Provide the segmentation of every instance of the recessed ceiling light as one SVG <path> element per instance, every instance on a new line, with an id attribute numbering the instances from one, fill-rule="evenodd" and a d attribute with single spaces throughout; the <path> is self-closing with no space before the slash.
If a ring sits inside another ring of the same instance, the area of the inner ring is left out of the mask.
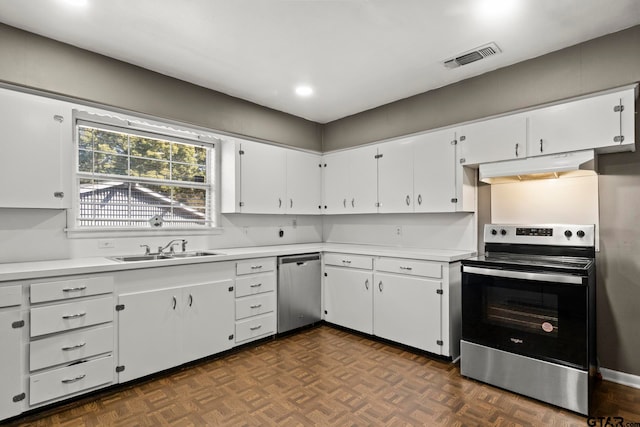
<path id="1" fill-rule="evenodd" d="M 313 94 L 313 88 L 307 85 L 300 85 L 295 88 L 295 92 L 297 95 L 305 97 Z"/>

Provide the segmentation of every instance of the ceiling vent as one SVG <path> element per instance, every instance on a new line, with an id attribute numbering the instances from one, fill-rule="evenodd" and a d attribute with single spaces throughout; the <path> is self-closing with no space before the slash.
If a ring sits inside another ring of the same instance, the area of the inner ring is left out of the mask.
<path id="1" fill-rule="evenodd" d="M 501 53 L 500 49 L 494 42 L 490 43 L 461 54 L 453 58 L 449 59 L 444 62 L 445 67 L 451 69 L 471 63 L 482 59 L 486 57 Z"/>

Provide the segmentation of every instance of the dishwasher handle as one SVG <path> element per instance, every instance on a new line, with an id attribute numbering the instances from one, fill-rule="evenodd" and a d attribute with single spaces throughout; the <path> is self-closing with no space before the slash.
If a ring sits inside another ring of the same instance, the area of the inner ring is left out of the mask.
<path id="1" fill-rule="evenodd" d="M 286 264 L 290 264 L 294 263 L 300 266 L 304 264 L 309 261 L 320 261 L 320 253 L 314 253 L 312 254 L 305 254 L 293 256 L 281 257 L 278 258 L 278 264 L 281 265 Z"/>

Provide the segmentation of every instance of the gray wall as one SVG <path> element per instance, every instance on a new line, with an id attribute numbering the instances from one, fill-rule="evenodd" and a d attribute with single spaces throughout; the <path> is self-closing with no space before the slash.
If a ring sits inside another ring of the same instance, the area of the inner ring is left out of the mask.
<path id="1" fill-rule="evenodd" d="M 0 81 L 121 108 L 204 127 L 317 151 L 321 150 L 321 125 L 307 120 L 264 107 L 153 72 L 119 61 L 8 26 L 0 23 Z"/>
<path id="2" fill-rule="evenodd" d="M 596 39 L 524 62 L 326 124 L 323 136 L 323 150 L 329 151 L 484 117 L 569 97 L 576 96 L 640 81 L 640 25 L 626 30 Z M 598 256 L 597 314 L 598 318 L 598 352 L 602 367 L 640 376 L 640 274 L 640 144 L 637 152 L 599 156 L 600 238 L 601 251 Z M 481 187 L 479 193 L 479 236 L 484 223 L 490 219 L 489 209 L 490 187 Z M 640 127 L 636 118 L 636 138 L 640 138 Z"/>

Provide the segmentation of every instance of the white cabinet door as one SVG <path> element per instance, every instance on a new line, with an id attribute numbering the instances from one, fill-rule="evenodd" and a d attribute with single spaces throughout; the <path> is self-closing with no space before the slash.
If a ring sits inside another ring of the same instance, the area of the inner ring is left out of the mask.
<path id="1" fill-rule="evenodd" d="M 284 213 L 286 208 L 286 150 L 282 148 L 260 143 L 243 141 L 241 145 L 240 165 L 241 195 L 241 213 L 269 214 Z"/>
<path id="2" fill-rule="evenodd" d="M 377 145 L 378 151 L 378 213 L 386 213 L 413 212 L 415 203 L 414 196 L 414 149 L 416 137 L 412 137 Z"/>
<path id="3" fill-rule="evenodd" d="M 124 305 L 124 310 L 119 311 L 118 337 L 119 365 L 125 367 L 123 371 L 119 373 L 119 381 L 123 382 L 140 377 L 178 365 L 182 362 L 181 350 L 182 346 L 179 331 L 181 327 L 180 312 L 180 306 L 181 292 L 179 288 L 173 288 L 120 295 L 118 299 L 120 305 Z"/>
<path id="4" fill-rule="evenodd" d="M 373 330 L 373 295 L 372 291 L 373 281 L 373 275 L 371 271 L 366 271 L 346 268 L 332 267 L 325 267 L 324 296 L 325 321 L 366 333 L 372 334 Z"/>
<path id="5" fill-rule="evenodd" d="M 460 163 L 464 165 L 472 165 L 490 162 L 527 157 L 527 151 L 527 118 L 525 114 L 515 114 L 508 116 L 496 118 L 470 124 L 461 127 L 458 140 Z"/>
<path id="6" fill-rule="evenodd" d="M 456 204 L 454 200 L 457 198 L 456 183 L 456 168 L 462 168 L 456 164 L 456 156 L 455 133 L 451 130 L 446 130 L 429 133 L 419 136 L 414 143 L 414 212 L 451 212 L 456 210 Z"/>
<path id="7" fill-rule="evenodd" d="M 286 202 L 286 212 L 289 214 L 318 214 L 322 213 L 321 208 L 322 199 L 321 164 L 321 156 L 316 154 L 303 152 L 294 150 L 287 150 L 286 155 L 286 191 L 287 195 Z"/>
<path id="8" fill-rule="evenodd" d="M 355 149 L 349 151 L 350 155 L 349 167 L 349 179 L 350 193 L 347 197 L 346 204 L 351 213 L 373 213 L 377 212 L 378 193 L 377 184 L 377 146 L 368 146 Z"/>
<path id="9" fill-rule="evenodd" d="M 22 377 L 23 369 L 23 327 L 13 328 L 14 322 L 24 321 L 26 317 L 21 310 L 17 309 L 8 311 L 0 312 L 0 361 L 0 377 L 2 381 L 0 388 L 0 420 L 21 414 L 25 400 L 22 399 L 15 402 L 14 398 L 25 392 L 24 382 Z"/>
<path id="10" fill-rule="evenodd" d="M 347 198 L 350 191 L 349 181 L 350 167 L 350 152 L 347 151 L 328 154 L 323 157 L 323 213 L 330 214 L 340 214 L 347 213 Z"/>
<path id="11" fill-rule="evenodd" d="M 530 111 L 529 134 L 529 148 L 528 155 L 533 156 L 620 145 L 615 139 L 624 132 L 627 136 L 622 144 L 634 144 L 632 120 L 625 120 L 621 131 L 621 119 L 633 109 L 633 89 L 626 92 L 608 94 L 579 100 Z M 622 103 L 627 111 L 619 112 L 614 111 L 615 107 Z"/>
<path id="12" fill-rule="evenodd" d="M 183 351 L 182 362 L 188 362 L 227 350 L 232 348 L 234 341 L 233 336 L 235 328 L 235 314 L 234 310 L 235 302 L 233 280 L 226 280 L 213 283 L 209 283 L 183 288 L 182 293 L 182 320 L 181 331 Z"/>
<path id="13" fill-rule="evenodd" d="M 67 160 L 62 158 L 63 154 L 62 143 L 68 144 L 67 149 L 71 144 L 71 107 L 63 102 L 4 89 L 0 89 L 0 145 L 2 149 L 0 164 L 0 207 L 33 208 L 64 208 L 70 205 L 70 198 L 63 173 L 63 165 L 69 166 Z"/>
<path id="14" fill-rule="evenodd" d="M 377 336 L 417 348 L 437 354 L 442 354 L 442 325 L 441 314 L 442 296 L 437 291 L 442 288 L 440 281 L 393 274 L 376 273 L 374 283 L 373 333 Z"/>

